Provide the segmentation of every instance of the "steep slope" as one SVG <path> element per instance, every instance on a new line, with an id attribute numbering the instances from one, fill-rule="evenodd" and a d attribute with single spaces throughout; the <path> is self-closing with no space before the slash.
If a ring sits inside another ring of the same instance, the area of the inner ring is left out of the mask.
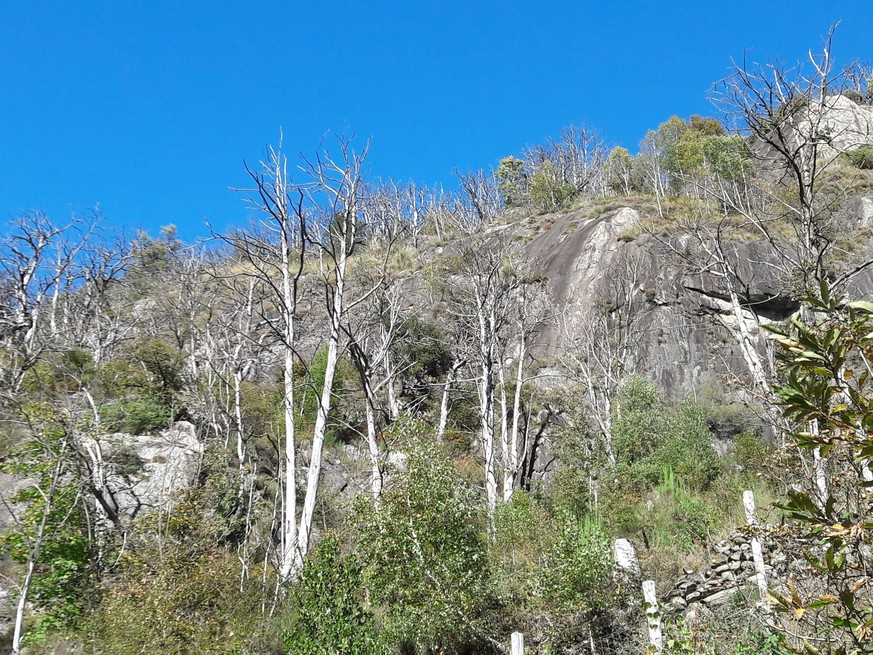
<path id="1" fill-rule="evenodd" d="M 550 296 L 558 309 L 559 323 L 544 330 L 543 341 L 545 351 L 557 357 L 569 355 L 586 339 L 605 339 L 604 329 L 610 332 L 610 338 L 627 341 L 630 370 L 646 375 L 674 396 L 685 395 L 711 376 L 742 376 L 747 372 L 741 354 L 728 329 L 737 323 L 722 280 L 700 265 L 703 253 L 693 237 L 678 231 L 666 237 L 646 231 L 647 217 L 636 209 L 623 206 L 589 221 L 582 210 L 558 216 L 552 225 L 529 243 L 525 249 L 536 269 L 547 277 Z M 759 325 L 786 319 L 799 309 L 799 304 L 786 280 L 781 277 L 778 255 L 764 242 L 752 239 L 728 244 L 741 288 L 742 319 L 754 337 L 763 343 Z M 866 270 L 853 280 L 847 291 L 851 297 L 863 297 L 873 286 L 873 276 Z M 859 262 L 870 253 L 869 243 L 855 256 Z"/>

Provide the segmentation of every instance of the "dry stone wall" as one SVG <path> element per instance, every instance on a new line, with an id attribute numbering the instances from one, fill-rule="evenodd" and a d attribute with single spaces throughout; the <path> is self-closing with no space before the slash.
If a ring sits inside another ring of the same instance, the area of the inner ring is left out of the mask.
<path id="1" fill-rule="evenodd" d="M 747 586 L 752 594 L 758 591 L 752 588 L 756 582 L 755 566 L 753 560 L 751 538 L 748 534 L 738 531 L 716 545 L 713 555 L 702 571 L 686 570 L 666 595 L 663 603 L 665 612 L 674 614 L 683 613 L 691 604 L 698 603 L 711 606 L 725 603 Z M 762 549 L 768 578 L 784 579 L 787 572 L 787 556 L 782 552 L 777 542 L 765 534 L 758 536 Z"/>

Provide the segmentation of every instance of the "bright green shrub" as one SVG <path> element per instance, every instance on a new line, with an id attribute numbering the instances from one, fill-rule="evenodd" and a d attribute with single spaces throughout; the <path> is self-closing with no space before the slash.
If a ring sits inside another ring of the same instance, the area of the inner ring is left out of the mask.
<path id="1" fill-rule="evenodd" d="M 39 642 L 53 631 L 75 627 L 89 603 L 88 593 L 95 554 L 88 536 L 87 519 L 80 495 L 74 487 L 65 485 L 56 489 L 50 501 L 46 526 L 46 536 L 43 541 L 37 566 L 28 597 L 37 612 L 26 637 L 29 642 Z M 28 505 L 19 515 L 17 525 L 0 536 L 0 547 L 6 549 L 13 560 L 23 564 L 27 563 L 45 511 L 47 498 L 33 487 L 28 487 L 9 500 Z"/>
<path id="2" fill-rule="evenodd" d="M 704 489 L 721 473 L 721 465 L 712 444 L 712 436 L 704 412 L 693 403 L 687 401 L 675 409 L 669 408 L 655 386 L 641 378 L 631 377 L 620 391 L 617 414 L 613 422 L 613 436 L 619 474 L 649 489 L 658 483 L 665 468 L 671 469 L 676 476 L 692 489 Z"/>
<path id="3" fill-rule="evenodd" d="M 701 144 L 703 157 L 710 171 L 724 179 L 734 181 L 741 181 L 751 174 L 755 168 L 751 158 L 751 154 L 744 140 L 739 135 L 729 135 L 727 136 L 710 136 L 703 138 Z"/>
<path id="4" fill-rule="evenodd" d="M 105 429 L 111 432 L 127 432 L 133 434 L 142 434 L 167 428 L 172 418 L 172 412 L 164 403 L 145 397 L 135 397 L 130 399 L 112 401 L 103 405 L 100 409 L 101 420 Z"/>
<path id="5" fill-rule="evenodd" d="M 292 628 L 285 638 L 285 646 L 289 655 L 333 655 L 340 653 L 351 655 L 374 655 L 387 651 L 379 643 L 373 614 L 364 608 L 362 601 L 362 570 L 355 557 L 341 554 L 339 541 L 332 535 L 327 535 L 308 557 L 300 577 L 291 590 L 294 617 Z"/>
<path id="6" fill-rule="evenodd" d="M 543 573 L 542 590 L 543 600 L 546 605 L 565 610 L 586 611 L 602 609 L 609 604 L 615 590 L 612 581 L 612 551 L 611 542 L 599 520 L 589 515 L 581 518 L 566 511 L 560 511 L 554 519 L 555 539 L 548 557 L 549 564 Z"/>
<path id="7" fill-rule="evenodd" d="M 386 638 L 395 644 L 404 644 L 420 653 L 454 652 L 478 643 L 481 638 L 481 618 L 493 601 L 492 584 L 478 501 L 474 493 L 460 483 L 451 464 L 433 447 L 420 441 L 409 444 L 406 469 L 386 491 L 377 512 L 365 498 L 357 511 L 357 552 L 365 566 L 364 575 L 370 598 L 384 617 Z"/>

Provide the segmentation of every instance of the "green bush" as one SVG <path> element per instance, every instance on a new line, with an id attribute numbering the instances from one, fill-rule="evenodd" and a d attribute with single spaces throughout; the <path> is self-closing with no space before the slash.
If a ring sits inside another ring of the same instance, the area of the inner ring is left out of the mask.
<path id="1" fill-rule="evenodd" d="M 555 540 L 548 557 L 549 565 L 545 570 L 542 582 L 542 596 L 546 606 L 566 610 L 590 612 L 603 609 L 609 605 L 614 591 L 612 580 L 612 551 L 611 542 L 599 520 L 589 515 L 581 518 L 567 511 L 560 511 L 554 520 Z"/>
<path id="2" fill-rule="evenodd" d="M 873 146 L 862 146 L 860 147 L 845 153 L 845 157 L 851 165 L 859 169 L 868 170 L 873 169 Z"/>
<path id="3" fill-rule="evenodd" d="M 703 490 L 721 473 L 721 465 L 712 444 L 712 438 L 705 413 L 694 403 L 687 401 L 675 409 L 669 408 L 655 386 L 641 378 L 632 377 L 624 385 L 619 394 L 617 415 L 613 422 L 613 436 L 619 473 L 638 485 L 648 489 L 659 483 L 664 469 L 668 468 L 692 490 Z"/>
<path id="4" fill-rule="evenodd" d="M 410 444 L 406 469 L 386 491 L 378 509 L 374 509 L 369 500 L 362 498 L 356 514 L 357 549 L 365 566 L 364 575 L 371 600 L 378 605 L 385 624 L 384 635 L 392 644 L 405 644 L 419 653 L 456 652 L 480 643 L 482 618 L 494 598 L 478 500 L 471 490 L 460 484 L 455 471 L 449 462 L 430 445 L 418 441 Z"/>
<path id="5" fill-rule="evenodd" d="M 131 653 L 158 653 L 162 655 L 211 654 L 234 654 L 262 652 L 254 646 L 260 637 L 264 621 L 261 611 L 261 596 L 258 582 L 246 582 L 240 590 L 239 562 L 235 552 L 218 547 L 201 546 L 195 550 L 179 545 L 164 544 L 140 549 L 122 559 L 116 575 L 104 585 L 102 602 L 90 622 L 88 652 L 97 655 L 127 655 Z"/>
<path id="6" fill-rule="evenodd" d="M 113 401 L 103 405 L 100 409 L 101 420 L 106 430 L 114 432 L 126 432 L 134 434 L 142 434 L 167 428 L 172 418 L 172 412 L 163 402 L 148 398 L 136 397 L 130 399 Z"/>
<path id="7" fill-rule="evenodd" d="M 292 629 L 284 639 L 287 652 L 292 655 L 332 655 L 339 653 L 350 655 L 374 655 L 385 651 L 378 641 L 374 616 L 362 605 L 362 568 L 354 557 L 342 555 L 339 542 L 334 535 L 326 535 L 306 561 L 300 578 L 291 590 L 294 616 Z"/>
<path id="8" fill-rule="evenodd" d="M 47 529 L 28 597 L 36 612 L 31 619 L 26 640 L 32 643 L 42 641 L 47 635 L 60 629 L 74 628 L 93 598 L 90 594 L 95 553 L 88 537 L 87 517 L 79 495 L 73 486 L 60 486 L 51 499 L 46 523 Z M 33 487 L 28 487 L 9 500 L 27 504 L 14 529 L 9 530 L 0 537 L 0 547 L 7 549 L 12 560 L 24 564 L 28 563 L 33 543 L 37 536 L 46 506 L 46 498 Z"/>

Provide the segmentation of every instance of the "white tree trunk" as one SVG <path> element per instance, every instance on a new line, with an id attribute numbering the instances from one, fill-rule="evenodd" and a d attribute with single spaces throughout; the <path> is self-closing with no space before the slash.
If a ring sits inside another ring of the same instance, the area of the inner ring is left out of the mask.
<path id="1" fill-rule="evenodd" d="M 510 471 L 510 443 L 509 404 L 506 387 L 506 379 L 503 359 L 502 356 L 498 362 L 498 373 L 500 392 L 498 401 L 500 408 L 500 443 L 501 449 L 500 454 L 503 483 L 502 495 L 504 500 L 508 500 L 507 492 L 511 498 L 511 491 L 508 491 L 508 484 L 511 490 Z"/>
<path id="2" fill-rule="evenodd" d="M 746 323 L 738 295 L 729 283 L 729 293 L 730 301 L 737 325 L 736 331 L 737 341 L 756 389 L 768 395 L 772 393 L 771 389 L 762 360 L 755 346 L 754 340 Z"/>
<path id="3" fill-rule="evenodd" d="M 284 320 L 283 401 L 285 436 L 284 467 L 284 498 L 282 522 L 280 577 L 286 579 L 291 576 L 302 559 L 298 538 L 296 518 L 297 511 L 296 452 L 295 396 L 294 389 L 294 349 L 295 338 L 294 309 L 296 304 L 295 291 L 292 285 L 290 266 L 290 245 L 285 224 L 282 230 L 281 250 L 283 282 L 282 290 L 285 312 Z"/>
<path id="4" fill-rule="evenodd" d="M 519 431 L 522 391 L 524 380 L 523 376 L 524 362 L 526 355 L 526 339 L 522 328 L 516 371 L 512 415 L 512 421 L 509 436 L 509 450 L 504 479 L 503 500 L 508 503 L 513 495 L 520 466 L 519 439 Z"/>
<path id="5" fill-rule="evenodd" d="M 371 464 L 371 492 L 375 503 L 378 503 L 381 496 L 382 488 L 382 474 L 381 470 L 375 418 L 373 403 L 374 401 L 373 393 L 368 380 L 364 381 L 366 398 L 365 400 L 366 410 L 367 440 Z"/>
<path id="6" fill-rule="evenodd" d="M 452 385 L 458 370 L 463 366 L 464 362 L 456 359 L 447 375 L 445 383 L 443 385 L 440 408 L 440 412 L 437 430 L 437 440 L 442 441 L 446 430 L 449 411 L 449 397 Z"/>
<path id="7" fill-rule="evenodd" d="M 495 519 L 498 491 L 495 464 L 494 433 L 494 361 L 493 352 L 495 318 L 492 312 L 486 312 L 480 303 L 479 318 L 479 337 L 481 373 L 478 386 L 480 419 L 480 435 L 483 449 L 486 493 L 486 510 L 489 539 L 495 538 Z"/>
<path id="8" fill-rule="evenodd" d="M 756 571 L 757 583 L 761 599 L 764 603 L 768 602 L 768 587 L 764 560 L 760 542 L 756 536 L 753 536 L 751 542 L 753 560 Z M 758 521 L 757 521 L 754 495 L 751 490 L 745 490 L 743 496 L 743 502 L 745 514 L 748 525 L 757 527 Z"/>
<path id="9" fill-rule="evenodd" d="M 330 328 L 324 378 L 313 434 L 312 451 L 307 477 L 305 498 L 297 535 L 298 543 L 297 556 L 292 574 L 296 575 L 302 567 L 303 559 L 309 551 L 312 524 L 322 465 L 323 450 L 328 418 L 332 400 L 334 380 L 339 353 L 340 327 L 343 316 L 345 287 L 345 272 L 347 256 L 344 250 L 338 258 L 335 274 L 335 285 L 333 291 L 333 299 L 330 309 Z"/>
<path id="10" fill-rule="evenodd" d="M 16 655 L 21 654 L 21 642 L 23 635 L 23 620 L 30 588 L 36 563 L 35 557 L 38 557 L 38 554 L 28 561 L 26 574 L 20 590 L 20 595 L 18 600 L 15 618 L 12 645 L 12 652 Z"/>

